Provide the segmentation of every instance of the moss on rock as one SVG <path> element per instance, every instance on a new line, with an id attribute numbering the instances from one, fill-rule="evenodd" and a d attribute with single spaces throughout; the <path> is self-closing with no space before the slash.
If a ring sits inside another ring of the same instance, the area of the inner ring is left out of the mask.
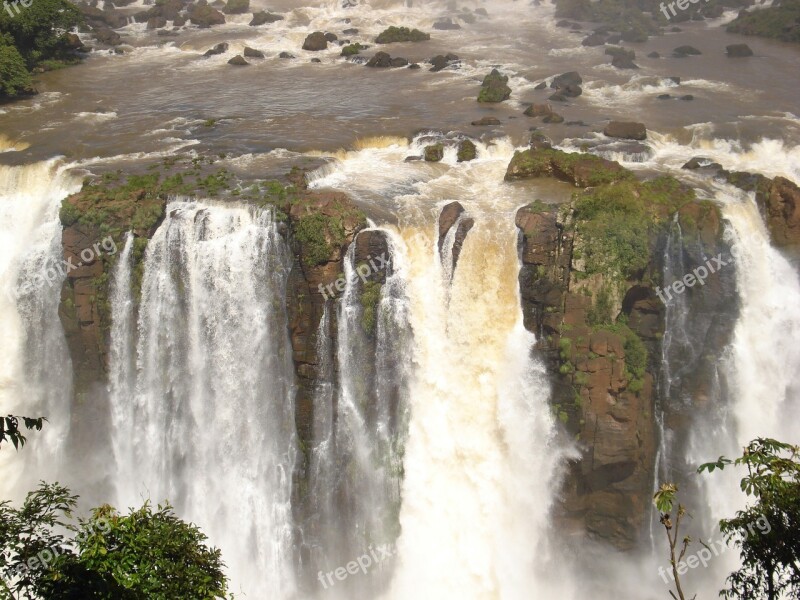
<path id="1" fill-rule="evenodd" d="M 410 29 L 406 27 L 401 27 L 391 26 L 378 35 L 375 41 L 379 44 L 385 44 L 403 42 L 418 42 L 430 40 L 430 35 L 417 29 Z"/>

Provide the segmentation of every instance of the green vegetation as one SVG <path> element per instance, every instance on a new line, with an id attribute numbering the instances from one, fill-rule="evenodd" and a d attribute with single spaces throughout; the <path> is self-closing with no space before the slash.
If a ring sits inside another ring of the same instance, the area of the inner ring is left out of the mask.
<path id="1" fill-rule="evenodd" d="M 430 35 L 417 29 L 410 29 L 406 27 L 398 27 L 392 26 L 380 33 L 375 41 L 379 44 L 386 44 L 400 42 L 418 42 L 430 40 Z"/>
<path id="2" fill-rule="evenodd" d="M 741 13 L 738 17 L 729 23 L 727 27 L 728 32 L 765 37 L 789 42 L 800 43 L 800 0 L 783 0 L 779 3 L 775 2 L 771 7 L 755 9 L 745 13 Z"/>
<path id="3" fill-rule="evenodd" d="M 363 289 L 360 300 L 363 311 L 361 323 L 364 331 L 367 335 L 372 336 L 375 332 L 377 321 L 378 310 L 382 288 L 382 284 L 376 281 L 366 281 L 363 285 Z"/>
<path id="4" fill-rule="evenodd" d="M 345 231 L 341 219 L 334 218 L 320 213 L 310 213 L 299 218 L 295 226 L 295 236 L 302 246 L 302 252 L 304 260 L 308 266 L 315 266 L 330 261 L 335 248 L 341 247 L 345 240 Z"/>
<path id="5" fill-rule="evenodd" d="M 426 146 L 424 153 L 424 157 L 425 161 L 430 162 L 439 162 L 443 159 L 444 153 L 444 146 L 442 142 Z"/>
<path id="6" fill-rule="evenodd" d="M 368 47 L 359 43 L 355 43 L 343 47 L 341 54 L 341 56 L 348 57 L 353 56 L 359 54 L 362 50 Z"/>
<path id="7" fill-rule="evenodd" d="M 209 600 L 226 597 L 227 580 L 219 550 L 206 546 L 207 538 L 198 528 L 177 518 L 168 504 L 154 510 L 148 503 L 127 515 L 121 515 L 108 505 L 95 509 L 87 520 L 75 520 L 72 515 L 78 499 L 61 485 L 41 483 L 37 489 L 29 493 L 19 509 L 13 508 L 8 501 L 0 503 L 0 572 L 7 585 L 8 597 L 22 597 L 34 599 L 75 598 L 90 598 L 106 600 L 171 600 L 178 598 Z"/>
<path id="8" fill-rule="evenodd" d="M 622 181 L 609 185 L 601 186 L 576 195 L 574 206 L 574 227 L 580 239 L 580 256 L 585 262 L 585 274 L 602 274 L 612 280 L 623 281 L 628 278 L 640 276 L 650 260 L 650 248 L 652 237 L 659 228 L 666 225 L 669 216 L 694 199 L 694 192 L 671 177 L 661 177 L 648 182 Z"/>
<path id="9" fill-rule="evenodd" d="M 699 466 L 698 472 L 720 470 L 728 466 L 745 467 L 748 471 L 741 481 L 741 490 L 755 502 L 735 514 L 734 518 L 720 520 L 720 528 L 727 541 L 739 548 L 742 566 L 727 577 L 727 587 L 719 593 L 723 598 L 746 600 L 765 598 L 769 600 L 800 597 L 800 492 L 800 447 L 767 438 L 759 438 L 749 443 L 742 456 L 732 461 L 721 456 L 717 461 Z"/>
<path id="10" fill-rule="evenodd" d="M 676 485 L 665 482 L 654 496 L 653 502 L 660 514 L 660 522 L 664 527 L 668 540 L 670 552 L 670 563 L 677 594 L 677 598 L 670 590 L 670 595 L 675 599 L 686 600 L 680 580 L 680 573 L 677 566 L 682 560 L 691 542 L 691 537 L 685 536 L 682 540 L 680 546 L 678 541 L 681 521 L 687 513 L 685 508 L 682 504 L 678 504 L 674 523 L 673 525 L 672 514 L 676 502 L 678 489 Z"/>
<path id="11" fill-rule="evenodd" d="M 8 415 L 5 417 L 0 417 L 0 448 L 4 442 L 11 442 L 17 451 L 24 446 L 27 440 L 20 428 L 20 419 L 26 430 L 32 430 L 41 431 L 43 424 L 46 419 L 42 417 L 36 418 Z"/>
<path id="12" fill-rule="evenodd" d="M 472 141 L 467 139 L 468 140 L 463 140 L 458 144 L 457 157 L 458 162 L 466 162 L 474 160 L 477 156 L 477 147 Z"/>
<path id="13" fill-rule="evenodd" d="M 14 17 L 6 10 L 0 10 L 0 99 L 13 99 L 33 91 L 29 71 L 38 66 L 52 68 L 60 63 L 71 63 L 77 61 L 71 50 L 71 42 L 65 34 L 82 22 L 82 18 L 77 8 L 67 0 L 35 0 L 29 7 L 17 5 L 18 13 L 13 7 Z"/>
<path id="14" fill-rule="evenodd" d="M 507 100 L 511 95 L 512 90 L 508 85 L 508 76 L 501 75 L 497 69 L 493 69 L 491 73 L 484 78 L 478 97 L 478 102 L 485 103 L 498 103 Z"/>
<path id="15" fill-rule="evenodd" d="M 549 148 L 539 148 L 516 152 L 509 165 L 506 176 L 506 180 L 534 177 L 547 177 L 551 176 L 574 183 L 582 187 L 591 186 L 597 186 L 614 182 L 634 179 L 633 173 L 612 162 L 603 159 L 595 155 L 583 153 L 569 153 Z"/>

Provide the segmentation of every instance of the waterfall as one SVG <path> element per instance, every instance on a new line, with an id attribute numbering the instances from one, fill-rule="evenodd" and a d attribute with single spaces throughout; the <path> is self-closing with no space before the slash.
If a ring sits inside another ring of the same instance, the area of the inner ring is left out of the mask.
<path id="1" fill-rule="evenodd" d="M 386 583 L 387 563 L 340 583 L 334 579 L 325 580 L 325 574 L 358 557 L 394 543 L 399 532 L 398 517 L 402 479 L 402 457 L 407 425 L 410 336 L 403 276 L 397 272 L 387 273 L 377 299 L 372 327 L 368 327 L 362 298 L 367 286 L 358 274 L 355 255 L 356 244 L 351 244 L 344 262 L 345 291 L 336 303 L 335 387 L 327 383 L 335 377 L 326 357 L 331 353 L 330 332 L 330 302 L 325 308 L 318 335 L 319 370 L 323 381 L 318 381 L 314 399 L 314 444 L 311 460 L 311 495 L 322 530 L 321 552 L 316 562 L 323 590 L 335 585 L 324 597 L 372 600 Z"/>
<path id="2" fill-rule="evenodd" d="M 63 470 L 69 429 L 72 380 L 71 365 L 58 313 L 60 292 L 66 273 L 62 265 L 60 208 L 61 199 L 80 188 L 80 182 L 55 160 L 21 166 L 0 166 L 0 345 L 4 354 L 0 366 L 0 413 L 35 417 L 44 416 L 48 421 L 41 432 L 30 432 L 28 445 L 18 454 L 7 449 L 0 454 L 0 479 L 4 498 L 19 499 L 41 479 L 68 482 Z"/>
<path id="3" fill-rule="evenodd" d="M 406 456 L 397 571 L 388 598 L 399 600 L 413 597 L 422 589 L 426 598 L 524 598 L 532 593 L 564 595 L 566 586 L 546 573 L 548 562 L 547 524 L 561 451 L 555 441 L 555 425 L 547 402 L 549 389 L 542 364 L 533 355 L 534 335 L 523 328 L 518 283 L 517 233 L 507 214 L 497 218 L 484 213 L 467 237 L 451 286 L 449 308 L 444 303 L 449 283 L 443 273 L 432 231 L 409 228 L 401 231 L 408 252 L 398 254 L 406 262 L 412 326 L 415 332 L 415 375 L 411 388 L 412 407 Z"/>
<path id="4" fill-rule="evenodd" d="M 118 505 L 139 505 L 144 497 L 156 502 L 171 501 L 181 517 L 197 523 L 224 555 L 234 592 L 254 597 L 289 598 L 295 587 L 290 563 L 293 541 L 290 500 L 295 457 L 294 394 L 293 371 L 286 324 L 285 289 L 290 260 L 270 213 L 252 208 L 177 200 L 167 206 L 167 217 L 146 248 L 135 350 L 124 339 L 132 301 L 130 284 L 115 281 L 113 311 L 114 335 L 124 337 L 112 340 L 112 407 Z M 124 374 L 134 360 L 136 367 L 135 381 L 128 381 Z M 123 261 L 114 275 L 130 277 L 130 268 Z"/>

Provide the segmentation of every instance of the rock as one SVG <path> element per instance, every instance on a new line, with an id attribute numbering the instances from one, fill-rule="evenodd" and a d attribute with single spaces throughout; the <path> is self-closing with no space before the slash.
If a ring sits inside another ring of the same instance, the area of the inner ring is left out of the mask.
<path id="1" fill-rule="evenodd" d="M 449 54 L 447 55 L 438 55 L 430 59 L 430 63 L 432 66 L 430 70 L 432 72 L 437 72 L 443 70 L 454 62 L 458 61 L 459 57 L 453 54 Z"/>
<path id="2" fill-rule="evenodd" d="M 249 58 L 257 58 L 261 59 L 265 58 L 264 53 L 258 50 L 245 46 L 243 53 L 244 57 Z"/>
<path id="3" fill-rule="evenodd" d="M 400 42 L 418 42 L 430 40 L 430 35 L 416 29 L 411 29 L 404 27 L 396 27 L 392 26 L 384 31 L 376 38 L 375 42 L 379 44 L 384 44 Z"/>
<path id="4" fill-rule="evenodd" d="M 166 18 L 162 17 L 153 17 L 147 21 L 147 29 L 150 30 L 155 29 L 159 29 L 166 26 L 167 22 Z"/>
<path id="5" fill-rule="evenodd" d="M 549 102 L 550 101 L 557 102 L 566 102 L 567 98 L 561 91 L 555 93 L 548 97 Z"/>
<path id="6" fill-rule="evenodd" d="M 462 13 L 457 17 L 466 23 L 471 25 L 477 22 L 477 18 L 472 14 L 468 13 Z"/>
<path id="7" fill-rule="evenodd" d="M 333 33 L 327 31 L 324 35 L 325 39 L 330 43 L 338 41 L 338 36 Z"/>
<path id="8" fill-rule="evenodd" d="M 497 103 L 505 101 L 510 97 L 512 90 L 507 84 L 508 80 L 508 76 L 501 75 L 497 69 L 493 69 L 491 73 L 484 78 L 478 98 L 478 102 L 487 103 Z"/>
<path id="9" fill-rule="evenodd" d="M 368 48 L 368 46 L 361 45 L 359 42 L 354 44 L 347 45 L 342 48 L 341 55 L 345 57 L 354 56 L 358 54 L 363 50 Z"/>
<path id="10" fill-rule="evenodd" d="M 253 17 L 249 24 L 251 26 L 260 26 L 266 24 L 270 24 L 279 21 L 284 20 L 284 16 L 273 14 L 268 12 L 262 11 L 256 12 L 258 13 L 253 13 Z"/>
<path id="11" fill-rule="evenodd" d="M 424 160 L 427 162 L 438 162 L 442 160 L 444 155 L 444 145 L 440 143 L 430 145 L 426 146 L 424 153 Z"/>
<path id="12" fill-rule="evenodd" d="M 249 64 L 242 55 L 238 55 L 228 60 L 228 64 L 236 66 L 249 66 Z"/>
<path id="13" fill-rule="evenodd" d="M 461 24 L 455 23 L 449 18 L 445 18 L 438 21 L 433 24 L 433 28 L 439 30 L 461 30 Z"/>
<path id="14" fill-rule="evenodd" d="M 667 80 L 671 81 L 677 85 L 680 85 L 681 81 L 681 78 L 678 76 L 670 76 L 666 78 Z"/>
<path id="15" fill-rule="evenodd" d="M 397 68 L 407 66 L 409 65 L 409 61 L 407 59 L 400 57 L 391 58 L 390 65 L 393 68 Z"/>
<path id="16" fill-rule="evenodd" d="M 303 44 L 302 49 L 308 51 L 322 51 L 327 49 L 328 44 L 328 40 L 323 32 L 317 31 L 307 36 Z"/>
<path id="17" fill-rule="evenodd" d="M 657 96 L 657 99 L 662 100 L 667 100 L 672 98 L 673 97 L 669 94 L 661 94 Z"/>
<path id="18" fill-rule="evenodd" d="M 654 51 L 652 52 L 651 52 L 646 56 L 649 58 L 657 59 L 660 58 L 660 54 L 658 52 Z"/>
<path id="19" fill-rule="evenodd" d="M 542 90 L 547 88 L 547 85 L 545 81 L 542 81 L 534 87 L 534 90 Z"/>
<path id="20" fill-rule="evenodd" d="M 684 45 L 678 47 L 673 50 L 673 55 L 677 57 L 683 57 L 697 55 L 702 55 L 701 51 L 692 46 L 688 45 Z"/>
<path id="21" fill-rule="evenodd" d="M 413 156 L 409 156 L 404 159 L 404 162 L 408 163 L 411 162 L 415 162 L 422 161 L 424 157 L 415 155 Z"/>
<path id="22" fill-rule="evenodd" d="M 480 7 L 475 9 L 474 12 L 477 16 L 478 15 L 485 17 L 489 17 L 488 13 L 485 8 Z"/>
<path id="23" fill-rule="evenodd" d="M 598 46 L 605 44 L 607 39 L 607 35 L 595 32 L 586 37 L 582 42 L 583 46 L 591 47 Z"/>
<path id="24" fill-rule="evenodd" d="M 552 146 L 552 141 L 543 134 L 536 132 L 532 133 L 530 138 L 529 147 L 534 150 L 545 149 L 550 149 Z"/>
<path id="25" fill-rule="evenodd" d="M 321 59 L 317 58 L 313 58 L 309 61 L 312 63 L 314 63 L 318 64 L 322 62 Z"/>
<path id="26" fill-rule="evenodd" d="M 639 67 L 629 57 L 625 56 L 614 56 L 611 63 L 615 68 L 622 69 L 638 69 Z"/>
<path id="27" fill-rule="evenodd" d="M 633 27 L 622 32 L 621 37 L 623 41 L 634 43 L 639 43 L 647 41 L 649 37 L 646 31 L 640 28 Z"/>
<path id="28" fill-rule="evenodd" d="M 249 12 L 250 4 L 250 0 L 228 0 L 222 11 L 226 14 L 244 14 Z"/>
<path id="29" fill-rule="evenodd" d="M 755 191 L 756 200 L 771 235 L 773 245 L 786 251 L 795 262 L 800 258 L 800 188 L 791 181 L 783 177 L 778 177 L 770 179 L 761 175 L 739 172 L 726 173 L 726 177 L 730 183 L 749 192 Z"/>
<path id="30" fill-rule="evenodd" d="M 494 126 L 501 125 L 501 121 L 495 117 L 491 117 L 487 116 L 475 121 L 471 121 L 471 125 L 476 126 Z"/>
<path id="31" fill-rule="evenodd" d="M 726 53 L 728 57 L 746 57 L 753 56 L 753 52 L 747 44 L 741 43 L 743 44 L 735 44 L 726 46 Z"/>
<path id="32" fill-rule="evenodd" d="M 699 156 L 697 157 L 693 157 L 682 166 L 683 169 L 692 170 L 703 168 L 721 168 L 721 165 L 712 161 L 711 159 L 704 157 Z"/>
<path id="33" fill-rule="evenodd" d="M 580 86 L 582 83 L 582 78 L 577 72 L 573 71 L 564 73 L 553 78 L 551 82 L 550 87 L 554 89 L 561 89 L 567 86 Z"/>
<path id="34" fill-rule="evenodd" d="M 543 117 L 542 122 L 550 124 L 558 124 L 564 122 L 564 117 L 555 112 L 551 112 Z"/>
<path id="35" fill-rule="evenodd" d="M 200 28 L 208 28 L 214 25 L 225 24 L 225 16 L 219 11 L 207 5 L 203 6 L 195 5 L 190 5 L 188 9 L 188 16 L 191 23 L 198 26 Z"/>
<path id="36" fill-rule="evenodd" d="M 68 50 L 77 51 L 85 51 L 84 46 L 80 39 L 78 35 L 74 33 L 67 33 L 62 36 L 62 41 L 64 45 Z"/>
<path id="37" fill-rule="evenodd" d="M 348 28 L 343 31 L 343 35 L 350 36 L 356 35 L 359 33 L 359 29 L 355 28 Z"/>
<path id="38" fill-rule="evenodd" d="M 611 121 L 605 128 L 603 132 L 607 137 L 636 140 L 645 140 L 647 137 L 646 127 L 643 123 L 615 121 Z"/>
<path id="39" fill-rule="evenodd" d="M 390 68 L 392 65 L 392 58 L 388 53 L 380 51 L 373 56 L 366 64 L 367 67 L 380 68 Z"/>
<path id="40" fill-rule="evenodd" d="M 94 36 L 99 43 L 110 46 L 115 46 L 121 44 L 121 37 L 114 31 L 107 27 L 103 27 L 94 30 Z"/>
<path id="41" fill-rule="evenodd" d="M 473 142 L 467 139 L 468 140 L 463 140 L 458 144 L 457 151 L 457 162 L 467 162 L 473 160 L 477 157 L 477 148 Z"/>
<path id="42" fill-rule="evenodd" d="M 296 58 L 295 56 L 288 52 L 284 51 L 279 54 L 279 58 L 282 59 L 292 59 Z"/>
<path id="43" fill-rule="evenodd" d="M 224 54 L 229 48 L 229 43 L 223 42 L 216 45 L 210 49 L 206 51 L 203 55 L 205 57 L 209 57 L 211 56 Z"/>
<path id="44" fill-rule="evenodd" d="M 678 99 L 685 101 L 692 101 L 694 100 L 694 96 L 690 94 L 686 94 L 688 95 L 679 96 L 681 97 Z"/>
<path id="45" fill-rule="evenodd" d="M 411 63 L 408 68 L 413 70 L 417 70 L 421 69 L 421 66 L 417 63 Z"/>
<path id="46" fill-rule="evenodd" d="M 460 217 L 465 211 L 464 207 L 459 202 L 455 201 L 444 206 L 439 216 L 438 239 L 438 246 L 440 253 L 447 234 Z"/>
<path id="47" fill-rule="evenodd" d="M 606 48 L 604 52 L 605 55 L 609 55 L 613 57 L 624 57 L 628 58 L 632 60 L 636 58 L 634 50 L 621 47 L 612 46 Z"/>
<path id="48" fill-rule="evenodd" d="M 530 117 L 542 117 L 552 113 L 552 107 L 548 104 L 536 104 L 534 103 L 525 110 L 523 114 Z"/>
<path id="49" fill-rule="evenodd" d="M 614 181 L 632 180 L 634 175 L 615 162 L 606 160 L 591 154 L 572 154 L 542 147 L 515 153 L 507 169 L 505 180 L 509 181 L 523 179 L 542 177 L 551 177 L 571 183 L 579 187 L 587 187 Z"/>

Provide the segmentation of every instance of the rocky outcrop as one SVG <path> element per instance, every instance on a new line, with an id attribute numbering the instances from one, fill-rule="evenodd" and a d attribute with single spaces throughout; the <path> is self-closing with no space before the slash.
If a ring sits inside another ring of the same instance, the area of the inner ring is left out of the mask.
<path id="1" fill-rule="evenodd" d="M 726 46 L 726 53 L 728 57 L 748 57 L 753 56 L 753 52 L 751 48 L 746 44 L 735 44 Z"/>
<path id="2" fill-rule="evenodd" d="M 730 183 L 747 191 L 754 191 L 756 199 L 765 222 L 770 232 L 773 244 L 785 251 L 795 260 L 800 259 L 800 188 L 790 180 L 780 177 L 770 179 L 761 175 L 741 172 L 724 173 Z"/>
<path id="3" fill-rule="evenodd" d="M 260 26 L 265 24 L 269 24 L 285 19 L 282 15 L 273 14 L 268 12 L 262 11 L 253 14 L 252 18 L 249 24 L 251 26 Z"/>
<path id="4" fill-rule="evenodd" d="M 547 148 L 538 148 L 515 153 L 508 167 L 505 180 L 515 180 L 539 177 L 553 177 L 573 184 L 580 187 L 592 186 L 621 180 L 632 179 L 632 174 L 616 162 L 606 160 L 590 154 L 570 154 Z"/>
<path id="5" fill-rule="evenodd" d="M 225 24 L 225 16 L 219 11 L 207 5 L 190 5 L 187 12 L 189 21 L 200 28 L 208 28 L 214 25 Z"/>
<path id="6" fill-rule="evenodd" d="M 454 232 L 450 270 L 451 273 L 455 272 L 462 248 L 467 235 L 474 225 L 474 219 L 467 217 L 463 217 L 464 209 L 462 205 L 458 202 L 452 202 L 445 206 L 442 210 L 439 217 L 438 240 L 438 247 L 441 258 L 444 262 L 445 257 L 443 253 L 444 244 L 449 233 L 454 226 L 457 230 Z"/>
<path id="7" fill-rule="evenodd" d="M 673 377 L 671 394 L 660 398 L 663 388 L 655 385 L 661 374 L 662 343 L 668 314 L 658 294 L 665 270 L 664 257 L 691 268 L 704 263 L 706 255 L 724 250 L 722 220 L 715 204 L 695 201 L 693 193 L 669 177 L 642 183 L 619 173 L 614 179 L 577 194 L 568 207 L 558 207 L 537 201 L 519 210 L 515 219 L 521 235 L 521 268 L 519 278 L 525 326 L 537 335 L 539 349 L 551 374 L 553 411 L 564 428 L 576 439 L 580 455 L 570 466 L 557 516 L 566 531 L 595 537 L 626 551 L 637 547 L 647 529 L 658 440 L 655 411 L 663 406 L 666 423 L 685 433 L 687 413 L 712 406 L 713 364 L 704 356 L 728 343 L 735 318 L 735 270 L 717 274 L 715 280 L 687 291 L 681 299 L 689 307 L 681 312 L 690 315 L 693 355 L 673 346 L 671 357 L 682 374 Z M 540 151 L 549 163 L 570 164 L 569 157 L 552 155 L 558 151 Z M 680 234 L 674 231 L 676 220 L 681 226 Z"/>
<path id="8" fill-rule="evenodd" d="M 510 98 L 512 90 L 508 85 L 508 76 L 502 75 L 497 69 L 493 69 L 490 74 L 485 77 L 482 83 L 478 98 L 478 102 L 485 103 L 497 103 L 502 102 Z"/>
<path id="9" fill-rule="evenodd" d="M 417 29 L 411 29 L 404 27 L 399 27 L 391 26 L 378 35 L 375 41 L 378 44 L 384 44 L 404 42 L 420 42 L 430 40 L 430 35 Z"/>

